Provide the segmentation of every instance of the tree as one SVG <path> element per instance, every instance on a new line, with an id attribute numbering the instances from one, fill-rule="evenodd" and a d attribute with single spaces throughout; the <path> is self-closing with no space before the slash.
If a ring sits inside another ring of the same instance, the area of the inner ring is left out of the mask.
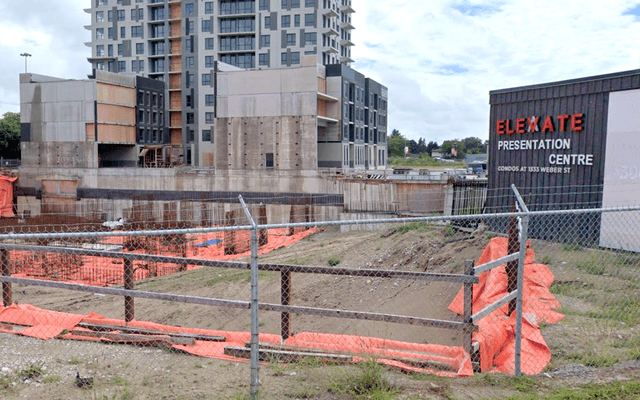
<path id="1" fill-rule="evenodd" d="M 426 151 L 431 155 L 433 150 L 438 148 L 439 147 L 436 141 L 430 141 L 426 146 Z"/>
<path id="2" fill-rule="evenodd" d="M 403 157 L 404 155 L 404 148 L 406 144 L 407 140 L 397 129 L 393 129 L 391 134 L 388 138 L 388 156 L 390 157 L 394 156 Z"/>
<path id="3" fill-rule="evenodd" d="M 20 117 L 19 113 L 10 112 L 6 112 L 0 120 L 0 155 L 4 158 L 20 158 L 20 138 L 21 134 Z"/>

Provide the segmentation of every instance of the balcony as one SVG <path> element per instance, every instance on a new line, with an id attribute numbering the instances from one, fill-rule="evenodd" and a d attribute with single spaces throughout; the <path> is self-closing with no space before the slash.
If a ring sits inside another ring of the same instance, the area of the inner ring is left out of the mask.
<path id="1" fill-rule="evenodd" d="M 339 27 L 346 30 L 352 30 L 356 28 L 349 22 L 340 22 Z"/>
<path id="2" fill-rule="evenodd" d="M 334 48 L 329 46 L 323 49 L 322 52 L 328 54 L 337 54 L 338 52 L 339 51 Z"/>
<path id="3" fill-rule="evenodd" d="M 355 10 L 350 6 L 352 5 L 342 5 L 344 6 L 340 6 L 340 11 L 346 14 L 355 13 Z"/>
<path id="4" fill-rule="evenodd" d="M 335 17 L 339 17 L 339 13 L 335 10 L 331 8 L 328 9 L 324 10 L 323 9 L 322 13 L 329 18 Z"/>
<path id="5" fill-rule="evenodd" d="M 347 38 L 344 38 L 340 40 L 340 44 L 343 46 L 354 46 L 354 44 L 351 40 Z"/>
<path id="6" fill-rule="evenodd" d="M 325 31 L 323 31 L 323 35 L 324 34 L 328 36 L 334 36 L 339 35 L 339 32 L 334 28 L 330 26 L 330 27 L 325 28 Z"/>
<path id="7" fill-rule="evenodd" d="M 351 57 L 347 56 L 341 56 L 339 59 L 340 62 L 343 63 L 353 63 L 354 61 Z"/>

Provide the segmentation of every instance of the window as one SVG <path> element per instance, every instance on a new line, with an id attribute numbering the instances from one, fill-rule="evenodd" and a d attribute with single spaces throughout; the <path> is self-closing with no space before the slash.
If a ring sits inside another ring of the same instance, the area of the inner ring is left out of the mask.
<path id="1" fill-rule="evenodd" d="M 120 38 L 122 39 L 126 38 L 126 29 L 125 27 L 121 27 L 120 32 Z"/>
<path id="2" fill-rule="evenodd" d="M 132 72 L 137 72 L 137 66 L 138 68 L 137 61 L 138 60 L 132 60 L 131 65 L 132 66 L 131 69 Z"/>
<path id="3" fill-rule="evenodd" d="M 136 21 L 137 20 L 138 12 L 137 14 L 137 9 L 131 9 L 131 19 L 132 21 Z"/>
<path id="4" fill-rule="evenodd" d="M 126 61 L 118 61 L 118 72 L 126 72 Z"/>
<path id="5" fill-rule="evenodd" d="M 144 43 L 136 43 L 136 54 L 141 55 L 139 54 L 144 54 Z"/>
<path id="6" fill-rule="evenodd" d="M 223 51 L 248 50 L 253 50 L 255 46 L 254 36 L 242 36 L 238 37 L 220 37 L 220 50 Z"/>
<path id="7" fill-rule="evenodd" d="M 214 113 L 212 112 L 205 112 L 205 124 L 213 124 L 214 122 Z"/>
<path id="8" fill-rule="evenodd" d="M 118 10 L 117 13 L 117 17 L 118 21 L 124 21 L 125 19 L 125 10 Z"/>
<path id="9" fill-rule="evenodd" d="M 108 5 L 108 0 L 97 0 L 97 6 L 104 6 Z"/>
<path id="10" fill-rule="evenodd" d="M 286 9 L 288 6 L 288 0 L 281 0 L 281 8 Z"/>
<path id="11" fill-rule="evenodd" d="M 189 57 L 185 57 L 185 64 L 187 69 L 193 68 L 194 66 L 194 57 L 192 56 L 187 56 Z"/>
<path id="12" fill-rule="evenodd" d="M 274 167 L 274 154 L 272 153 L 266 153 L 265 156 L 265 167 L 268 169 L 273 169 Z"/>
<path id="13" fill-rule="evenodd" d="M 185 5 L 185 15 L 193 15 L 194 13 L 194 4 L 192 3 L 188 3 L 186 4 Z"/>
<path id="14" fill-rule="evenodd" d="M 214 39 L 212 38 L 205 38 L 205 50 L 213 50 L 214 46 Z"/>
<path id="15" fill-rule="evenodd" d="M 315 0 L 305 0 L 305 7 L 315 7 Z"/>
<path id="16" fill-rule="evenodd" d="M 187 165 L 191 165 L 192 153 L 191 147 L 187 147 L 186 151 L 185 164 Z M 189 137 L 192 137 L 193 135 L 193 130 L 192 130 L 188 133 L 190 133 Z M 191 141 L 193 141 L 192 139 Z"/>
<path id="17" fill-rule="evenodd" d="M 107 64 L 107 70 L 110 72 L 114 72 L 114 63 L 113 61 L 109 61 Z"/>
<path id="18" fill-rule="evenodd" d="M 138 9 L 138 20 L 144 20 L 144 9 Z"/>
<path id="19" fill-rule="evenodd" d="M 154 24 L 151 29 L 151 38 L 157 38 L 164 37 L 164 25 L 162 24 Z"/>
<path id="20" fill-rule="evenodd" d="M 104 45 L 97 45 L 96 48 L 96 55 L 97 57 L 101 57 L 104 56 L 105 52 Z"/>
<path id="21" fill-rule="evenodd" d="M 213 2 L 205 2 L 205 14 L 212 14 L 213 12 Z"/>
<path id="22" fill-rule="evenodd" d="M 291 16 L 289 15 L 284 15 L 282 16 L 281 17 L 281 26 L 282 28 L 286 28 L 290 27 L 291 23 Z"/>
<path id="23" fill-rule="evenodd" d="M 186 123 L 189 124 L 194 124 L 194 113 L 188 112 L 190 113 L 186 113 Z"/>
<path id="24" fill-rule="evenodd" d="M 295 34 L 288 34 L 286 35 L 287 41 L 287 46 L 295 46 Z"/>
<path id="25" fill-rule="evenodd" d="M 99 23 L 104 22 L 104 11 L 97 11 L 95 15 L 96 22 Z"/>
<path id="26" fill-rule="evenodd" d="M 215 104 L 215 99 L 213 94 L 208 94 L 206 95 L 205 96 L 205 106 L 214 106 Z"/>
<path id="27" fill-rule="evenodd" d="M 195 84 L 195 75 L 193 74 L 187 74 L 187 87 L 193 87 Z"/>
<path id="28" fill-rule="evenodd" d="M 291 4 L 291 8 L 300 8 L 300 0 L 290 0 Z"/>
<path id="29" fill-rule="evenodd" d="M 296 27 L 300 27 L 300 15 L 298 14 L 297 13 L 294 17 L 294 26 Z"/>
<path id="30" fill-rule="evenodd" d="M 211 130 L 202 130 L 202 141 L 205 142 L 211 142 Z"/>
<path id="31" fill-rule="evenodd" d="M 123 56 L 124 54 L 124 48 L 123 44 L 119 44 L 117 45 L 118 47 L 118 54 L 119 56 Z"/>
<path id="32" fill-rule="evenodd" d="M 154 21 L 163 20 L 164 18 L 164 7 L 155 7 L 152 9 L 152 13 L 151 20 Z"/>
<path id="33" fill-rule="evenodd" d="M 265 19 L 265 28 L 271 28 L 271 20 L 270 16 L 266 16 Z"/>
<path id="34" fill-rule="evenodd" d="M 96 35 L 96 39 L 99 40 L 104 39 L 104 28 L 97 28 L 95 33 Z"/>
<path id="35" fill-rule="evenodd" d="M 298 52 L 292 52 L 291 55 L 291 64 L 294 65 L 300 64 L 300 53 Z"/>
<path id="36" fill-rule="evenodd" d="M 189 21 L 187 25 L 187 34 L 193 33 L 194 31 L 194 21 Z"/>
<path id="37" fill-rule="evenodd" d="M 269 6 L 269 0 L 259 0 L 259 10 L 268 10 Z"/>
<path id="38" fill-rule="evenodd" d="M 261 47 L 270 47 L 270 35 L 261 35 Z"/>
<path id="39" fill-rule="evenodd" d="M 144 60 L 140 60 L 139 63 L 139 70 L 140 72 L 144 71 Z"/>
<path id="40" fill-rule="evenodd" d="M 313 27 L 315 24 L 315 15 L 313 14 L 305 14 L 305 26 L 309 27 Z"/>
<path id="41" fill-rule="evenodd" d="M 281 53 L 281 64 L 286 65 L 287 63 L 287 53 L 283 53 L 285 52 Z"/>
<path id="42" fill-rule="evenodd" d="M 110 10 L 106 13 L 108 13 L 108 22 L 112 22 L 114 17 L 113 12 L 114 11 Z"/>
<path id="43" fill-rule="evenodd" d="M 317 43 L 317 33 L 313 32 L 315 33 L 305 33 L 305 45 L 316 45 Z"/>
<path id="44" fill-rule="evenodd" d="M 255 31 L 255 22 L 254 18 L 235 18 L 233 19 L 225 19 L 221 20 L 220 25 L 220 33 L 245 32 L 251 32 Z"/>
<path id="45" fill-rule="evenodd" d="M 264 66 L 269 66 L 269 55 L 265 53 L 261 54 L 259 54 L 259 65 Z"/>
<path id="46" fill-rule="evenodd" d="M 113 46 L 114 45 L 110 44 L 108 46 L 108 54 L 106 54 L 110 57 L 113 57 Z"/>
<path id="47" fill-rule="evenodd" d="M 201 28 L 202 32 L 211 32 L 211 20 L 202 20 L 202 24 Z"/>
<path id="48" fill-rule="evenodd" d="M 133 38 L 142 37 L 142 26 L 132 26 L 131 29 L 131 37 Z"/>
<path id="49" fill-rule="evenodd" d="M 109 27 L 111 28 L 108 28 L 108 37 L 109 39 L 113 39 L 114 37 L 114 32 L 113 28 Z"/>
<path id="50" fill-rule="evenodd" d="M 205 56 L 205 68 L 214 68 L 215 63 L 214 58 L 213 56 Z"/>
<path id="51" fill-rule="evenodd" d="M 202 74 L 201 79 L 202 77 L 201 84 L 204 85 L 211 85 L 211 75 L 209 74 Z"/>

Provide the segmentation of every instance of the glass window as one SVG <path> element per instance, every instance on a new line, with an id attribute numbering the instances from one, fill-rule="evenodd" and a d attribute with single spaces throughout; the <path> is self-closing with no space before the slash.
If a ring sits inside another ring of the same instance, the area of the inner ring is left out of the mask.
<path id="1" fill-rule="evenodd" d="M 186 123 L 189 124 L 194 124 L 194 113 L 186 113 Z"/>
<path id="2" fill-rule="evenodd" d="M 288 6 L 288 0 L 281 0 L 281 8 L 286 9 Z"/>
<path id="3" fill-rule="evenodd" d="M 96 55 L 97 57 L 101 57 L 105 55 L 105 50 L 104 45 L 97 45 L 96 48 Z"/>
<path id="4" fill-rule="evenodd" d="M 208 50 L 213 50 L 214 46 L 214 39 L 212 38 L 205 38 L 205 49 Z"/>
<path id="5" fill-rule="evenodd" d="M 132 72 L 137 72 L 137 60 L 132 60 L 131 64 L 132 66 L 131 68 Z"/>
<path id="6" fill-rule="evenodd" d="M 123 56 L 124 54 L 124 48 L 123 44 L 119 44 L 117 45 L 118 47 L 118 54 L 119 56 Z"/>
<path id="7" fill-rule="evenodd" d="M 99 40 L 104 39 L 104 28 L 97 28 L 96 31 L 96 39 Z"/>
<path id="8" fill-rule="evenodd" d="M 202 24 L 201 28 L 202 32 L 211 32 L 211 20 L 202 20 Z"/>
<path id="9" fill-rule="evenodd" d="M 194 57 L 192 56 L 187 56 L 189 57 L 185 57 L 185 60 L 186 68 L 189 69 L 194 67 Z"/>
<path id="10" fill-rule="evenodd" d="M 96 22 L 99 23 L 104 22 L 104 11 L 97 11 L 95 15 Z"/>
<path id="11" fill-rule="evenodd" d="M 269 6 L 269 0 L 259 0 L 259 10 L 268 10 Z"/>
<path id="12" fill-rule="evenodd" d="M 140 60 L 139 63 L 139 70 L 140 72 L 144 71 L 144 60 Z"/>
<path id="13" fill-rule="evenodd" d="M 305 7 L 315 7 L 315 0 L 305 0 Z"/>
<path id="14" fill-rule="evenodd" d="M 315 15 L 313 14 L 305 14 L 305 26 L 309 27 L 313 27 L 315 24 Z"/>
<path id="15" fill-rule="evenodd" d="M 214 66 L 214 57 L 212 56 L 205 56 L 205 68 L 213 68 Z"/>
<path id="16" fill-rule="evenodd" d="M 118 72 L 126 72 L 126 61 L 118 61 Z"/>
<path id="17" fill-rule="evenodd" d="M 109 27 L 111 28 L 108 28 L 108 37 L 109 39 L 113 39 L 114 37 L 114 32 L 113 28 Z"/>
<path id="18" fill-rule="evenodd" d="M 259 65 L 264 66 L 268 66 L 269 64 L 269 59 L 268 54 L 264 53 L 263 54 L 259 54 Z"/>
<path id="19" fill-rule="evenodd" d="M 187 80 L 188 84 L 187 87 L 193 87 L 195 84 L 195 75 L 193 74 L 188 74 L 187 76 Z"/>
<path id="20" fill-rule="evenodd" d="M 205 2 L 205 14 L 212 14 L 213 12 L 213 2 Z"/>
<path id="21" fill-rule="evenodd" d="M 202 141 L 205 142 L 210 142 L 211 140 L 211 130 L 202 130 Z"/>
<path id="22" fill-rule="evenodd" d="M 294 26 L 296 27 L 300 27 L 300 15 L 298 14 L 297 13 L 294 17 Z"/>
<path id="23" fill-rule="evenodd" d="M 261 35 L 261 47 L 270 47 L 270 35 Z"/>
<path id="24" fill-rule="evenodd" d="M 108 12 L 108 22 L 112 22 L 114 17 L 113 12 L 114 11 L 110 10 Z"/>
<path id="25" fill-rule="evenodd" d="M 290 0 L 291 2 L 291 8 L 300 8 L 300 0 Z"/>
<path id="26" fill-rule="evenodd" d="M 144 20 L 144 9 L 138 9 L 138 20 Z"/>
<path id="27" fill-rule="evenodd" d="M 316 45 L 317 43 L 317 33 L 313 32 L 315 33 L 305 33 L 305 45 Z"/>
<path id="28" fill-rule="evenodd" d="M 187 34 L 189 34 L 194 32 L 194 21 L 189 21 L 187 27 Z"/>
<path id="29" fill-rule="evenodd" d="M 287 54 L 288 53 L 285 52 L 281 53 L 281 63 L 284 65 L 288 64 L 287 63 Z"/>
<path id="30" fill-rule="evenodd" d="M 265 28 L 270 28 L 271 26 L 271 20 L 270 16 L 266 16 L 265 19 Z"/>
<path id="31" fill-rule="evenodd" d="M 206 112 L 205 115 L 205 123 L 208 124 L 213 124 L 214 122 L 214 113 L 212 112 Z"/>
<path id="32" fill-rule="evenodd" d="M 104 6 L 108 5 L 108 0 L 97 0 L 97 6 Z"/>
<path id="33" fill-rule="evenodd" d="M 287 34 L 287 46 L 295 46 L 295 34 Z"/>
<path id="34" fill-rule="evenodd" d="M 185 5 L 185 15 L 193 15 L 194 13 L 194 4 L 192 3 L 188 3 L 186 4 Z"/>
<path id="35" fill-rule="evenodd" d="M 208 94 L 206 95 L 205 96 L 205 106 L 214 106 L 215 104 L 215 99 L 213 94 Z"/>
<path id="36" fill-rule="evenodd" d="M 282 28 L 286 28 L 290 27 L 291 23 L 291 16 L 289 15 L 284 15 L 282 16 L 281 17 L 281 26 Z"/>
<path id="37" fill-rule="evenodd" d="M 119 10 L 118 9 L 117 14 L 118 21 L 124 21 L 125 19 L 125 10 Z"/>
<path id="38" fill-rule="evenodd" d="M 120 32 L 120 38 L 122 39 L 126 38 L 126 29 L 125 27 L 121 27 Z"/>
<path id="39" fill-rule="evenodd" d="M 113 46 L 114 45 L 110 44 L 108 46 L 108 55 L 109 57 L 113 57 Z"/>
<path id="40" fill-rule="evenodd" d="M 138 37 L 142 37 L 142 26 L 132 26 L 131 29 L 131 37 L 134 38 Z"/>
<path id="41" fill-rule="evenodd" d="M 291 64 L 294 65 L 300 64 L 300 53 L 298 52 L 292 52 L 291 55 Z"/>
<path id="42" fill-rule="evenodd" d="M 144 54 L 144 43 L 136 43 L 136 54 L 141 55 L 139 54 Z"/>

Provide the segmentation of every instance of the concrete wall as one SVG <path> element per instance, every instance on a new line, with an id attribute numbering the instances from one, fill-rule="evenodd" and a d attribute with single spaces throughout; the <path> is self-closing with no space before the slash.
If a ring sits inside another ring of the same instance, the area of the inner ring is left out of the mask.
<path id="1" fill-rule="evenodd" d="M 20 174 L 22 179 L 25 170 L 24 178 L 26 182 L 32 182 L 27 185 L 20 185 L 28 187 L 39 187 L 39 181 L 48 177 L 63 177 L 61 179 L 82 175 L 87 171 L 82 168 L 98 168 L 98 157 L 97 144 L 94 142 L 42 142 L 38 143 L 30 142 L 21 142 L 22 157 Z"/>

